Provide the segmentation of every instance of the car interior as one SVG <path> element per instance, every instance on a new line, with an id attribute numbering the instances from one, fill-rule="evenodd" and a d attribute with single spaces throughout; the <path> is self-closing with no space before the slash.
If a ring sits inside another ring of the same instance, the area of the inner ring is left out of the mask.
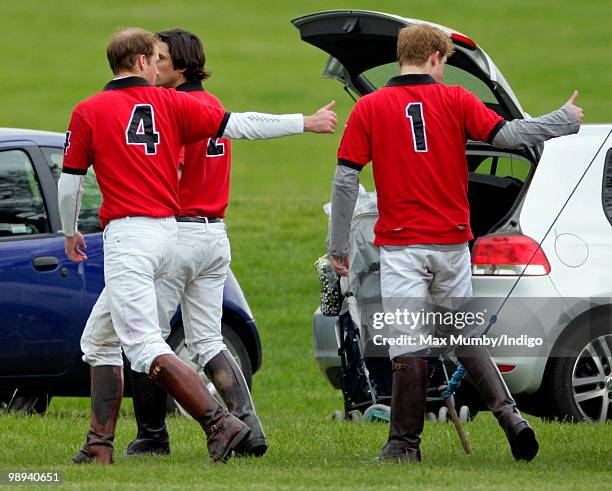
<path id="1" fill-rule="evenodd" d="M 0 237 L 6 237 L 50 233 L 50 227 L 43 199 L 38 181 L 30 160 L 25 152 L 18 150 L 9 150 L 0 152 Z"/>

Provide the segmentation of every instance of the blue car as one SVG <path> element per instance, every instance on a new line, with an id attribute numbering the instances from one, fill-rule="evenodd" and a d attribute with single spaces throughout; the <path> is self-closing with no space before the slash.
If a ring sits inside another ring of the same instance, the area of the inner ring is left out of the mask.
<path id="1" fill-rule="evenodd" d="M 79 227 L 87 242 L 88 261 L 77 264 L 69 261 L 64 252 L 64 243 L 57 206 L 57 186 L 63 158 L 64 134 L 18 129 L 0 129 L 0 336 L 0 405 L 6 410 L 19 410 L 27 412 L 45 412 L 51 396 L 89 396 L 89 367 L 81 361 L 80 337 L 91 310 L 104 285 L 102 234 L 97 215 L 101 199 L 94 172 L 90 169 L 86 177 Z M 253 374 L 261 367 L 262 359 L 260 338 L 248 304 L 236 279 L 230 270 L 224 289 L 223 318 L 223 333 L 227 346 L 239 363 L 250 387 Z M 180 311 L 172 321 L 172 333 L 168 342 L 184 360 L 188 360 Z"/>

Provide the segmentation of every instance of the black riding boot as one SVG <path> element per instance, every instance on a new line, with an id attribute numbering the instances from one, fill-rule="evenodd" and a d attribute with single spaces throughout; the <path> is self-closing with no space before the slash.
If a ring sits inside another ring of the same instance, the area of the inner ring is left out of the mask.
<path id="1" fill-rule="evenodd" d="M 539 447 L 534 432 L 526 421 L 521 415 L 512 396 L 509 391 L 497 367 L 493 361 L 487 349 L 481 346 L 466 346 L 457 349 L 456 354 L 460 362 L 465 366 L 470 380 L 478 391 L 483 401 L 498 420 L 499 424 L 505 432 L 513 455 L 516 460 L 523 460 L 530 461 L 536 456 Z"/>
<path id="2" fill-rule="evenodd" d="M 204 369 L 206 375 L 214 385 L 226 404 L 229 411 L 247 425 L 251 430 L 250 436 L 238 454 L 261 456 L 267 452 L 268 444 L 263 429 L 258 417 L 247 385 L 242 372 L 229 351 L 222 351 L 207 363 Z"/>
<path id="3" fill-rule="evenodd" d="M 126 455 L 137 455 L 148 454 L 165 455 L 170 454 L 169 438 L 165 420 L 166 414 L 167 393 L 164 389 L 150 379 L 147 374 L 130 370 L 134 410 L 138 428 L 137 436 L 127 447 Z"/>
<path id="4" fill-rule="evenodd" d="M 391 417 L 388 441 L 379 454 L 379 460 L 388 460 L 400 462 L 417 462 L 421 460 L 420 445 L 420 435 L 423 431 L 425 414 L 426 396 L 428 376 L 428 362 L 422 358 L 407 356 L 395 357 L 392 364 L 393 374 L 391 408 Z"/>

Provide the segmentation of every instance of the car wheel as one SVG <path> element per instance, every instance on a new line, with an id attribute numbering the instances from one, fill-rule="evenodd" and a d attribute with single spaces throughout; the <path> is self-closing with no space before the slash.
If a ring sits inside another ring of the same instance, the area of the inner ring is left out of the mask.
<path id="1" fill-rule="evenodd" d="M 252 368 L 248 352 L 241 338 L 230 325 L 223 323 L 222 327 L 223 341 L 241 369 L 249 389 L 251 388 L 252 380 Z M 169 345 L 173 348 L 177 356 L 185 362 L 198 373 L 200 377 L 209 390 L 218 401 L 225 407 L 225 404 L 213 385 L 206 376 L 203 369 L 191 361 L 189 352 L 185 344 L 183 327 L 174 333 L 168 340 Z M 179 405 L 170 395 L 168 398 L 168 413 L 185 416 L 189 416 L 186 410 Z"/>
<path id="2" fill-rule="evenodd" d="M 438 421 L 441 422 L 447 422 L 451 419 L 450 418 L 448 410 L 446 406 L 441 406 L 438 412 Z"/>
<path id="3" fill-rule="evenodd" d="M 604 422 L 612 418 L 612 334 L 608 333 L 596 332 L 589 341 L 576 342 L 575 356 L 552 358 L 547 382 L 550 391 L 553 413 L 556 418 L 565 420 L 578 421 L 586 420 Z M 572 345 L 570 338 L 567 345 Z"/>
<path id="4" fill-rule="evenodd" d="M 3 398 L 0 402 L 0 407 L 2 407 L 3 412 L 12 412 L 26 414 L 44 414 L 50 404 L 51 396 L 47 395 L 42 395 L 38 396 L 20 396 L 12 398 Z"/>

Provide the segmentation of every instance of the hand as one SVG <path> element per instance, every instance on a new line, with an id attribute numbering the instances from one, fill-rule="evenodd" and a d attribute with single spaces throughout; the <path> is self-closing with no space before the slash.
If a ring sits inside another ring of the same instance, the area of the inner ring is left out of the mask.
<path id="1" fill-rule="evenodd" d="M 328 104 L 309 116 L 304 116 L 304 132 L 323 133 L 334 133 L 336 128 L 337 120 L 337 116 L 332 110 L 335 105 L 335 101 L 333 101 Z"/>
<path id="2" fill-rule="evenodd" d="M 580 107 L 575 105 L 576 100 L 579 95 L 579 91 L 575 90 L 569 100 L 565 103 L 563 107 L 568 107 L 572 109 L 576 114 L 578 117 L 580 121 L 580 123 L 582 123 L 584 118 L 583 109 Z"/>
<path id="3" fill-rule="evenodd" d="M 73 262 L 82 262 L 88 259 L 87 255 L 81 250 L 87 247 L 83 235 L 77 231 L 74 236 L 70 237 L 65 237 L 65 252 L 68 258 Z"/>
<path id="4" fill-rule="evenodd" d="M 335 256 L 331 256 L 332 262 L 332 266 L 335 272 L 339 275 L 344 277 L 348 276 L 349 264 L 349 257 L 340 258 Z"/>

